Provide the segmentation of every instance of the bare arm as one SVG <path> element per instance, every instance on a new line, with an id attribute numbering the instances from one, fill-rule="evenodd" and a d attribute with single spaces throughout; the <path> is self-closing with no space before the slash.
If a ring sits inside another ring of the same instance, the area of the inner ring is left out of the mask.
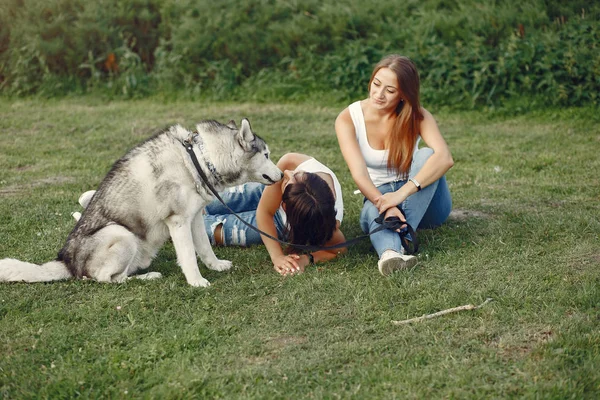
<path id="1" fill-rule="evenodd" d="M 366 164 L 358 143 L 354 126 L 348 108 L 345 108 L 338 116 L 335 122 L 335 128 L 339 146 L 353 179 L 364 196 L 374 203 L 376 198 L 382 195 L 373 183 L 368 173 Z"/>
<path id="2" fill-rule="evenodd" d="M 421 123 L 420 128 L 422 138 L 429 148 L 431 148 L 434 152 L 414 178 L 420 183 L 423 188 L 438 180 L 453 166 L 454 162 L 447 144 L 442 135 L 433 116 L 427 110 L 423 109 L 424 119 Z"/>
<path id="3" fill-rule="evenodd" d="M 274 221 L 274 217 L 281 203 L 281 183 L 277 183 L 270 186 L 266 187 L 261 197 L 256 214 L 257 225 L 260 230 L 274 237 L 278 236 Z M 273 262 L 278 257 L 283 256 L 284 254 L 280 244 L 276 241 L 262 235 L 262 239 Z"/>
<path id="4" fill-rule="evenodd" d="M 423 140 L 434 152 L 432 156 L 427 160 L 421 169 L 414 177 L 420 184 L 422 188 L 427 186 L 441 178 L 454 164 L 450 151 L 444 139 L 441 134 L 434 118 L 427 110 L 423 109 L 424 118 L 420 125 L 420 133 Z M 403 202 L 408 197 L 417 191 L 416 185 L 409 181 L 395 192 L 389 193 L 378 198 L 374 204 L 378 207 L 380 212 L 382 212 Z"/>
<path id="5" fill-rule="evenodd" d="M 312 253 L 316 263 L 333 259 L 339 255 L 347 252 L 347 248 L 345 247 L 335 249 L 319 251 Z M 346 240 L 344 235 L 340 229 L 340 222 L 336 220 L 336 229 L 333 234 L 332 238 L 324 245 L 325 247 L 334 246 L 341 243 L 344 243 Z"/>
<path id="6" fill-rule="evenodd" d="M 257 208 L 256 218 L 258 228 L 264 232 L 274 237 L 278 237 L 274 221 L 274 217 L 280 206 L 282 199 L 282 180 L 274 184 L 266 187 L 262 195 Z M 279 242 L 262 235 L 262 239 L 273 263 L 275 269 L 280 273 L 287 270 L 294 261 L 286 257 Z M 277 162 L 277 166 L 282 170 L 294 169 L 302 162 L 311 157 L 298 153 L 287 153 Z"/>

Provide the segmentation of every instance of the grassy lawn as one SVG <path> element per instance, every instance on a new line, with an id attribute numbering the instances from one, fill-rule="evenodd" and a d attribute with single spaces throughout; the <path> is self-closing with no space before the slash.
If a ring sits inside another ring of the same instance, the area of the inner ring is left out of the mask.
<path id="1" fill-rule="evenodd" d="M 217 256 L 232 260 L 237 268 L 227 274 L 200 268 L 212 285 L 209 289 L 190 288 L 176 264 L 173 246 L 167 243 L 149 270 L 163 272 L 164 279 L 112 285 L 86 281 L 70 281 L 45 284 L 0 284 L 0 398 L 359 398 L 597 398 L 600 394 L 600 119 L 597 108 L 541 111 L 518 116 L 432 110 L 452 150 L 456 165 L 447 175 L 455 206 L 451 219 L 440 229 L 420 232 L 420 262 L 414 269 L 383 278 L 377 271 L 376 258 L 366 241 L 352 248 L 346 256 L 288 279 L 275 274 L 263 245 L 252 249 L 216 248 Z M 332 124 L 342 106 L 263 104 L 211 104 L 150 100 L 106 103 L 92 98 L 57 100 L 0 101 L 0 256 L 41 263 L 54 258 L 74 223 L 69 213 L 80 210 L 77 199 L 81 192 L 96 187 L 113 162 L 155 128 L 178 122 L 189 126 L 201 119 L 229 120 L 249 117 L 255 131 L 269 142 L 275 160 L 289 150 L 314 155 L 338 173 L 344 190 L 346 213 L 342 227 L 348 239 L 359 235 L 358 218 L 361 203 L 338 148 Z M 479 304 L 489 297 L 494 300 L 481 309 L 453 314 L 410 325 L 394 326 L 391 322 L 466 304 Z"/>

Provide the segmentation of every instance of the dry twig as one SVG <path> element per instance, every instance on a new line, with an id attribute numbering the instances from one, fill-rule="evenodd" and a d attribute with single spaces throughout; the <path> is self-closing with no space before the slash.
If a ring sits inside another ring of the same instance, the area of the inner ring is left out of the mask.
<path id="1" fill-rule="evenodd" d="M 472 310 L 477 309 L 482 307 L 491 301 L 492 301 L 492 298 L 487 298 L 483 303 L 477 306 L 470 304 L 462 306 L 452 308 L 440 311 L 435 313 L 400 321 L 390 321 L 395 325 L 401 325 L 408 324 L 414 322 L 419 322 L 428 319 L 434 318 L 443 315 L 455 312 L 466 310 Z"/>

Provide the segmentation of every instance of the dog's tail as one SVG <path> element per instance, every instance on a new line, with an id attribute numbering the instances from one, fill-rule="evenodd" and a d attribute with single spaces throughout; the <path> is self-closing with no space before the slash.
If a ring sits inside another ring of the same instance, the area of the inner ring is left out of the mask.
<path id="1" fill-rule="evenodd" d="M 0 261 L 0 282 L 47 282 L 72 278 L 72 275 L 63 261 L 53 261 L 40 265 L 25 262 L 14 259 L 6 258 Z"/>

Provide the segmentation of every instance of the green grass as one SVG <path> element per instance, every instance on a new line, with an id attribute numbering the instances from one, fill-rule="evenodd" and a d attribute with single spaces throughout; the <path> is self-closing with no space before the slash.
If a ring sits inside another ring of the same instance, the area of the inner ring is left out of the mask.
<path id="1" fill-rule="evenodd" d="M 237 267 L 229 274 L 200 269 L 212 284 L 209 289 L 190 288 L 176 264 L 172 244 L 165 245 L 149 270 L 163 272 L 164 279 L 112 285 L 86 281 L 0 285 L 0 398 L 359 398 L 597 398 L 600 394 L 600 224 L 599 219 L 600 121 L 597 108 L 580 108 L 511 115 L 432 110 L 457 162 L 447 176 L 454 199 L 455 213 L 441 229 L 420 232 L 422 261 L 414 269 L 383 278 L 376 269 L 376 258 L 367 241 L 352 248 L 346 256 L 291 278 L 282 278 L 273 271 L 264 246 L 248 249 L 216 248 L 217 256 L 232 260 Z M 268 141 L 275 159 L 289 150 L 310 153 L 337 171 L 344 189 L 346 213 L 342 228 L 348 238 L 359 235 L 358 218 L 361 203 L 339 151 L 332 124 L 342 106 L 320 106 L 312 104 L 216 104 L 149 100 L 107 103 L 90 97 L 77 99 L 0 101 L 0 258 L 9 257 L 40 263 L 53 259 L 74 223 L 69 213 L 79 210 L 77 199 L 81 192 L 96 187 L 113 162 L 154 128 L 177 122 L 190 126 L 199 119 L 238 120 L 249 117 L 256 132 Z M 478 304 L 490 296 L 495 301 L 478 310 L 461 312 L 406 326 L 393 326 L 391 322 L 469 303 Z"/>

